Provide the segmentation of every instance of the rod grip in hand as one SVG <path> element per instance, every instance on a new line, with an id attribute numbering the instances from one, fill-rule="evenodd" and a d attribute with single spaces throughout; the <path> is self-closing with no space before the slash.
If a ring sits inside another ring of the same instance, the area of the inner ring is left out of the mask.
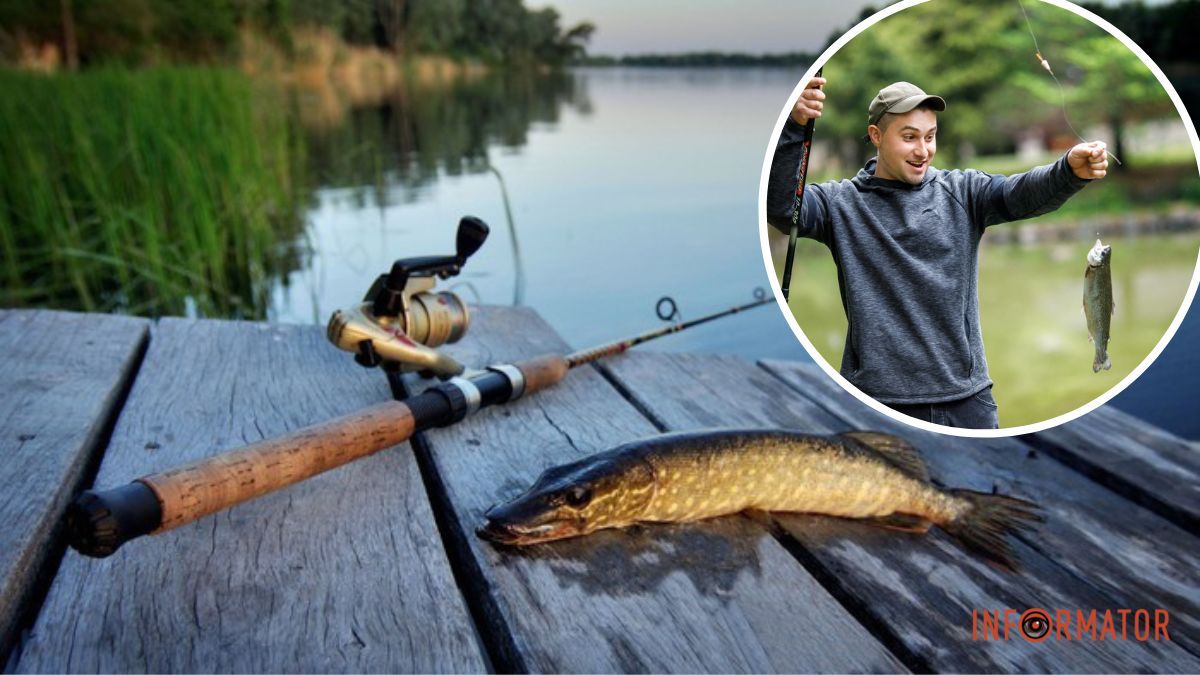
<path id="1" fill-rule="evenodd" d="M 339 418 L 160 473 L 146 476 L 128 485 L 109 490 L 84 492 L 68 509 L 67 534 L 70 545 L 83 554 L 99 558 L 112 554 L 126 541 L 145 534 L 165 531 L 234 505 L 287 486 L 410 439 L 416 427 L 411 409 L 404 402 L 390 401 Z"/>

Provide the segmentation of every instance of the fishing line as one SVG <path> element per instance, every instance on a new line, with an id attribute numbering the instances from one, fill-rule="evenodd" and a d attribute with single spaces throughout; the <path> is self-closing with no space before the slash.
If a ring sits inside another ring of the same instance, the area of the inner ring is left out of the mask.
<path id="1" fill-rule="evenodd" d="M 455 291 L 464 288 L 470 291 L 476 302 L 476 304 L 483 304 L 483 299 L 477 287 L 472 282 L 464 280 L 450 285 L 446 287 L 446 291 Z"/>
<path id="2" fill-rule="evenodd" d="M 1026 22 L 1027 28 L 1035 46 L 1035 56 L 1041 65 L 1052 77 L 1058 88 L 1064 121 L 1080 142 L 1088 143 L 1076 129 L 1069 118 L 1064 87 L 1053 71 L 1048 61 L 1042 54 L 1029 17 L 1021 0 L 1017 1 Z M 1105 147 L 1105 153 L 1119 165 L 1123 163 Z"/>
<path id="3" fill-rule="evenodd" d="M 510 237 L 514 271 L 513 307 L 522 306 L 525 287 L 525 276 L 517 234 L 505 181 L 500 171 L 488 162 L 486 166 L 489 171 L 493 173 L 498 180 Z"/>

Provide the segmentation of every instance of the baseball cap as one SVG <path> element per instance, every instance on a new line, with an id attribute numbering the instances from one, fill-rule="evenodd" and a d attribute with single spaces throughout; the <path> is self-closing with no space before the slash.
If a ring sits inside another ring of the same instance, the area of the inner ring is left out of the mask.
<path id="1" fill-rule="evenodd" d="M 882 89 L 872 101 L 869 108 L 868 124 L 877 124 L 884 113 L 895 113 L 900 114 L 908 112 L 916 108 L 925 102 L 931 102 L 933 110 L 942 111 L 946 110 L 946 103 L 941 97 L 927 94 L 917 86 L 907 82 L 896 82 Z"/>

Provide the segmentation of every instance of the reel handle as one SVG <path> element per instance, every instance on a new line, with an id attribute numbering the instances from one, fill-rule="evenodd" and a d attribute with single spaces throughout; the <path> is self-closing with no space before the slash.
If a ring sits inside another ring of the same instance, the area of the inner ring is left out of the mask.
<path id="1" fill-rule="evenodd" d="M 348 415 L 141 478 L 114 489 L 85 491 L 67 507 L 65 528 L 69 545 L 87 557 L 108 557 L 127 541 L 148 534 L 158 534 L 407 441 L 415 432 L 456 423 L 472 411 L 462 395 L 463 388 L 450 381 L 403 401 L 387 401 Z M 507 402 L 562 381 L 568 371 L 568 363 L 561 355 L 547 355 L 514 364 L 521 377 L 505 375 L 506 365 L 479 372 L 469 378 L 484 406 Z"/>
<path id="2" fill-rule="evenodd" d="M 486 240 L 489 233 L 489 228 L 483 220 L 472 216 L 464 216 L 460 221 L 456 236 L 456 256 L 460 267 L 467 259 L 478 251 Z"/>
<path id="3" fill-rule="evenodd" d="M 490 231 L 488 225 L 481 219 L 471 216 L 463 216 L 460 221 L 456 236 L 456 254 L 452 256 L 423 256 L 395 260 L 390 271 L 382 275 L 373 283 L 364 300 L 373 304 L 373 314 L 380 317 L 394 317 L 406 313 L 408 294 L 432 288 L 433 283 L 409 290 L 409 280 L 435 276 L 445 279 L 458 275 L 469 257 L 478 251 L 486 240 Z"/>

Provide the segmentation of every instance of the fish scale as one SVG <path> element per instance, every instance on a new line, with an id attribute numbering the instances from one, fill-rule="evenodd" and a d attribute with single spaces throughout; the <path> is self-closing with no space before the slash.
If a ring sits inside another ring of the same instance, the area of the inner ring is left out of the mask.
<path id="1" fill-rule="evenodd" d="M 1036 504 L 1015 498 L 965 490 L 945 490 L 929 482 L 928 473 L 915 450 L 901 438 L 876 432 L 850 432 L 829 437 L 774 430 L 712 430 L 667 434 L 635 442 L 544 472 L 528 491 L 509 502 L 490 509 L 478 534 L 499 544 L 524 545 L 583 535 L 599 529 L 624 527 L 635 523 L 687 522 L 748 510 L 817 513 L 843 517 L 879 519 L 882 525 L 923 532 L 934 523 L 969 547 L 1005 567 L 1016 567 L 1003 536 L 1040 520 Z"/>
<path id="2" fill-rule="evenodd" d="M 842 445 L 823 441 L 797 445 L 793 435 L 767 436 L 748 443 L 730 443 L 712 450 L 697 451 L 686 445 L 647 452 L 644 459 L 654 468 L 657 491 L 639 518 L 644 521 L 665 521 L 694 520 L 751 508 L 767 511 L 823 512 L 842 516 L 863 517 L 885 515 L 901 510 L 928 516 L 940 515 L 927 511 L 936 502 L 927 495 L 935 490 L 885 464 L 883 459 L 848 454 Z M 702 482 L 705 489 L 697 490 L 690 486 Z M 895 495 L 893 500 L 885 500 L 883 495 Z"/>

